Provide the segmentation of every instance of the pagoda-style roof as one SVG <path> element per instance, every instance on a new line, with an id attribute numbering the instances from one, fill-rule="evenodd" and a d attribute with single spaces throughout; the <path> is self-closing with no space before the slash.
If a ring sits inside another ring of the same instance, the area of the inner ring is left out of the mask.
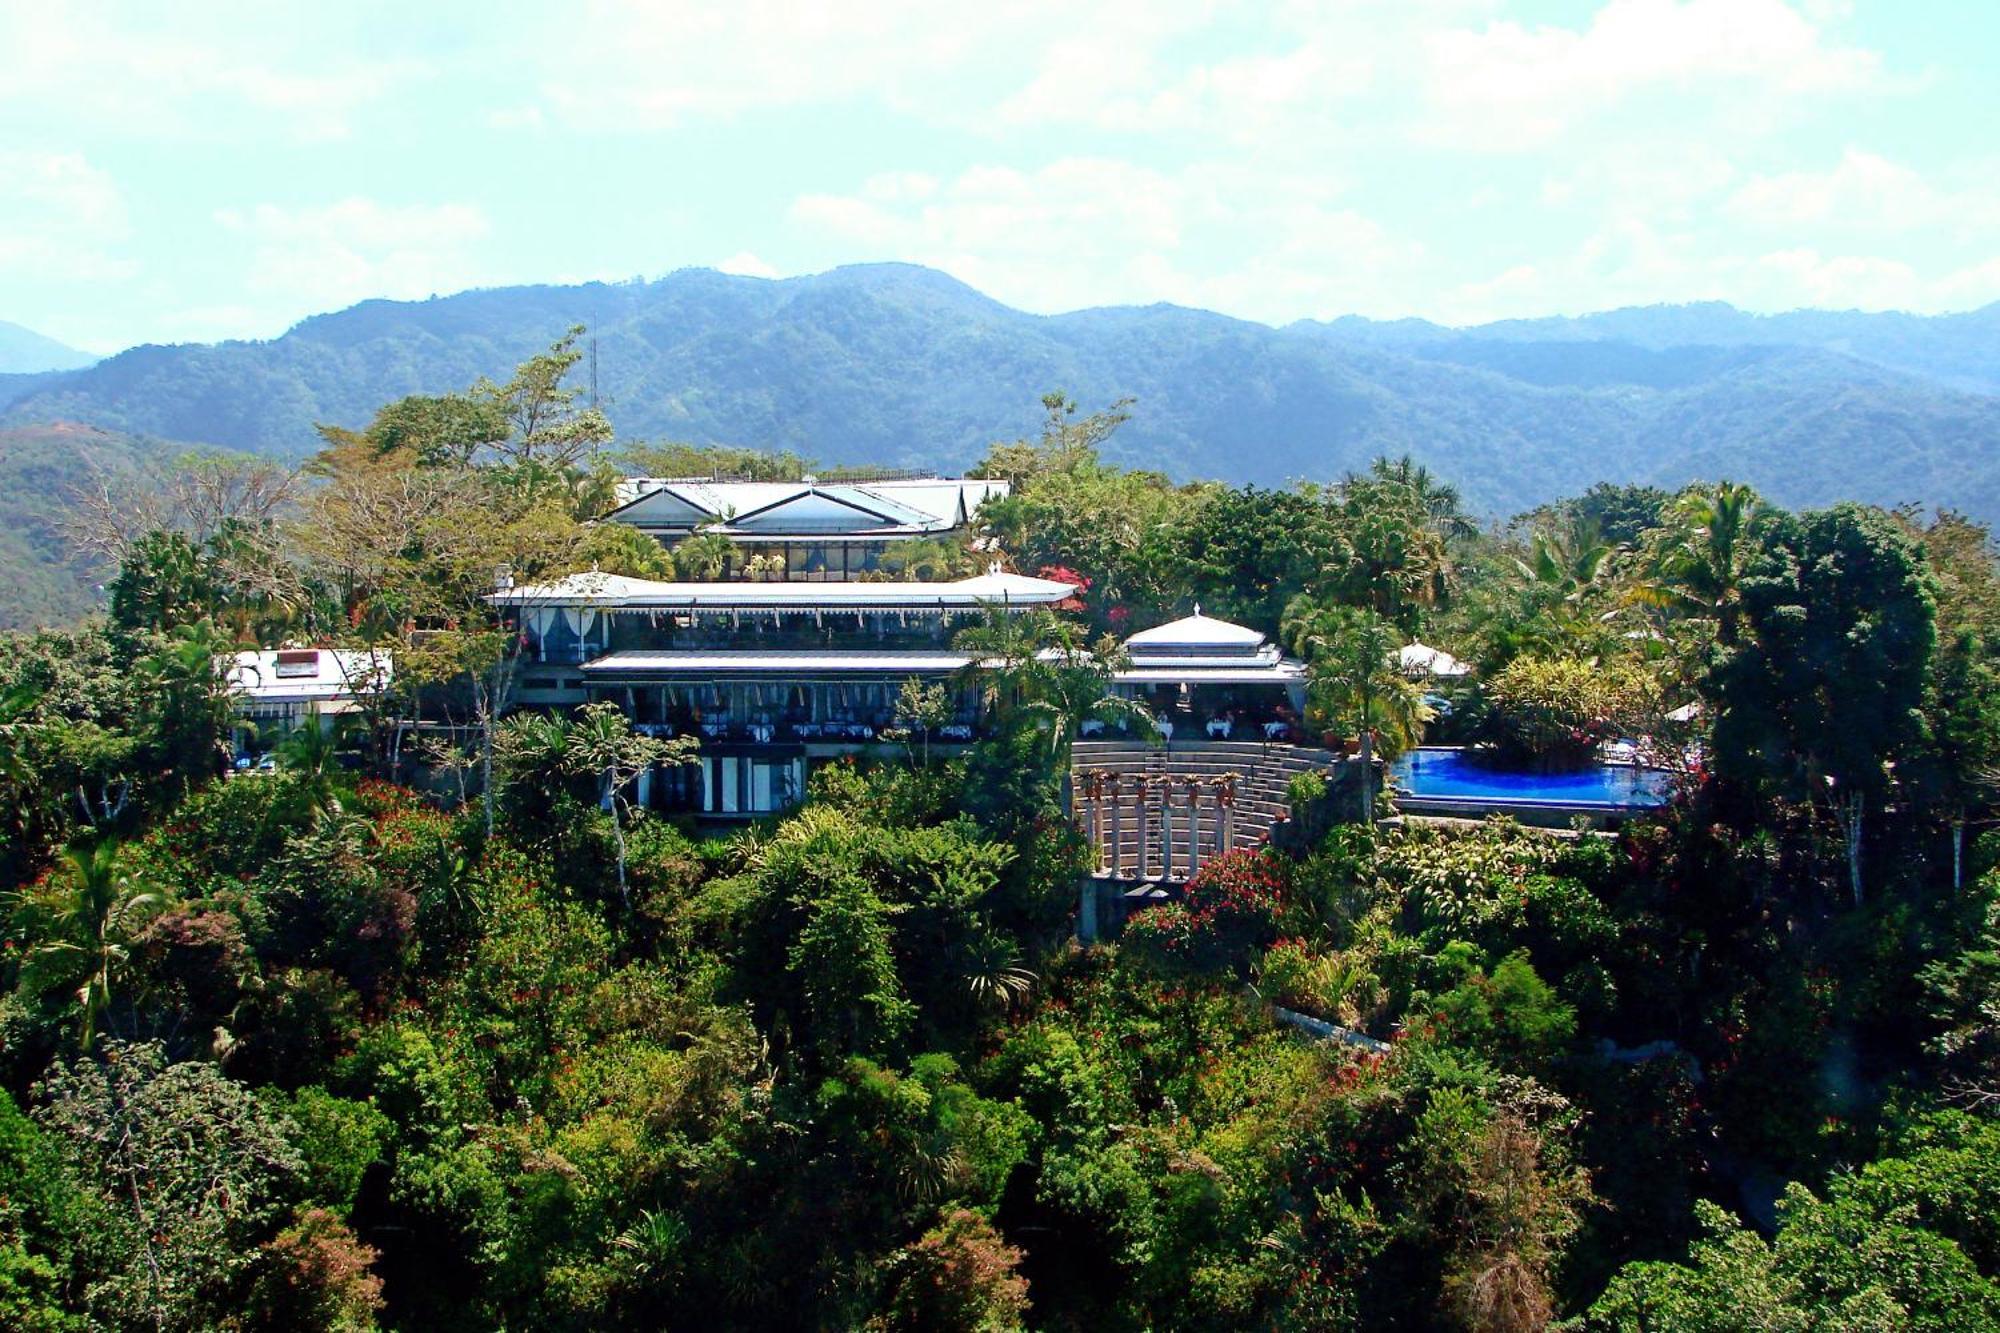
<path id="1" fill-rule="evenodd" d="M 1130 685 L 1187 684 L 1291 684 L 1304 680 L 1304 665 L 1286 656 L 1258 630 L 1203 615 L 1198 605 L 1191 616 L 1131 635 L 1123 644 L 1130 665 L 1116 673 L 1117 682 Z"/>
<path id="2" fill-rule="evenodd" d="M 1193 615 L 1128 636 L 1124 643 L 1126 651 L 1135 658 L 1159 655 L 1208 655 L 1241 656 L 1254 654 L 1266 644 L 1266 636 L 1254 629 L 1204 615 L 1197 604 Z"/>

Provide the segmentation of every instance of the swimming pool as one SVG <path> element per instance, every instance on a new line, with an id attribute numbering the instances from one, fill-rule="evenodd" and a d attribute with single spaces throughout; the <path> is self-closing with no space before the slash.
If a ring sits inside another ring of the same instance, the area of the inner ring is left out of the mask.
<path id="1" fill-rule="evenodd" d="M 1509 772 L 1479 765 L 1458 749 L 1433 747 L 1406 752 L 1391 765 L 1390 774 L 1400 791 L 1415 801 L 1433 801 L 1499 805 L 1546 806 L 1642 807 L 1664 805 L 1670 797 L 1672 775 L 1665 770 L 1627 765 L 1602 765 L 1576 772 L 1549 774 Z"/>

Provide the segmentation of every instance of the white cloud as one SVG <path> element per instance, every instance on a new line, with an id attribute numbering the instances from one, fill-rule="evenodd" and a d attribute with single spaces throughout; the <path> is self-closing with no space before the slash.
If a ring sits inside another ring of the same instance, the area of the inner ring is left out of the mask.
<path id="1" fill-rule="evenodd" d="M 990 165 L 970 168 L 919 198 L 894 198 L 879 180 L 866 182 L 853 193 L 803 195 L 790 211 L 794 224 L 844 253 L 908 259 L 942 268 L 1003 301 L 1040 312 L 1098 304 L 1169 301 L 1270 320 L 1394 308 L 1396 286 L 1414 276 L 1424 257 L 1423 247 L 1341 204 L 1327 183 L 1310 179 L 1269 180 L 1236 163 L 1204 163 L 1167 173 L 1116 159 L 1065 158 L 1031 171 Z"/>
<path id="2" fill-rule="evenodd" d="M 1728 201 L 1729 214 L 1752 225 L 1773 228 L 1795 228 L 1825 225 L 1905 231 L 1934 227 L 1985 228 L 2000 225 L 2000 194 L 1984 175 L 1979 184 L 1960 192 L 1936 188 L 1918 172 L 1872 153 L 1849 147 L 1835 166 L 1825 171 L 1792 171 L 1760 176 L 1745 183 Z"/>
<path id="3" fill-rule="evenodd" d="M 77 154 L 0 149 L 0 272 L 43 280 L 101 281 L 128 277 L 138 270 L 136 262 L 119 252 L 130 231 L 124 198 L 112 178 Z"/>
<path id="4" fill-rule="evenodd" d="M 574 13 L 564 10 L 541 44 L 542 93 L 549 107 L 568 124 L 601 129 L 650 130 L 673 127 L 695 118 L 864 97 L 907 109 L 922 102 L 927 116 L 966 115 L 963 78 L 987 65 L 994 53 L 1058 28 L 1074 11 L 1054 0 L 980 6 L 938 6 L 923 0 L 744 0 L 731 4 L 660 4 L 642 0 L 594 0 Z"/>
<path id="5" fill-rule="evenodd" d="M 1873 51 L 1832 44 L 1822 30 L 1825 18 L 1781 0 L 1608 0 L 1582 29 L 1495 20 L 1479 30 L 1457 29 L 1435 32 L 1426 41 L 1426 83 L 1433 116 L 1422 132 L 1433 141 L 1493 150 L 1534 148 L 1635 94 L 1664 90 L 1682 93 L 1731 87 L 1752 100 L 1857 90 L 1878 80 L 1881 60 Z"/>
<path id="6" fill-rule="evenodd" d="M 767 279 L 775 279 L 781 276 L 777 269 L 754 253 L 747 251 L 740 251 L 714 265 L 717 271 L 726 274 Z"/>
<path id="7" fill-rule="evenodd" d="M 123 7 L 86 0 L 50 0 L 0 7 L 0 104 L 32 111 L 60 104 L 66 117 L 137 137 L 193 136 L 235 138 L 273 132 L 297 139 L 344 138 L 353 111 L 430 70 L 422 61 L 400 58 L 364 60 L 341 57 L 337 37 L 319 30 L 322 24 L 337 26 L 337 15 L 259 6 Z"/>
<path id="8" fill-rule="evenodd" d="M 290 208 L 264 203 L 249 209 L 223 209 L 215 213 L 215 222 L 251 245 L 245 286 L 252 292 L 278 299 L 290 311 L 323 311 L 373 297 L 408 299 L 455 291 L 476 283 L 481 275 L 471 248 L 491 230 L 484 214 L 473 206 L 458 204 L 396 206 L 356 196 L 323 206 Z"/>

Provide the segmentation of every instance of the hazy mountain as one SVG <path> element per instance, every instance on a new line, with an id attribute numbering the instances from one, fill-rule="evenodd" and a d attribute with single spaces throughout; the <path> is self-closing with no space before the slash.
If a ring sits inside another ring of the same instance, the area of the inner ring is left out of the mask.
<path id="1" fill-rule="evenodd" d="M 1113 441 L 1113 457 L 1186 476 L 1275 483 L 1294 476 L 1335 477 L 1380 453 L 1412 452 L 1448 476 L 1486 513 L 1508 514 L 1603 478 L 1671 483 L 1726 473 L 1795 506 L 1847 497 L 1949 504 L 2000 519 L 2000 307 L 1942 318 L 1815 312 L 1760 318 L 1712 303 L 1451 329 L 1418 320 L 1303 322 L 1282 329 L 1173 306 L 1094 309 L 1044 318 L 1005 307 L 941 273 L 906 265 L 864 265 L 778 282 L 687 269 L 654 282 L 491 289 L 413 303 L 374 301 L 307 320 L 273 341 L 135 348 L 80 371 L 0 379 L 0 409 L 12 422 L 75 420 L 145 436 L 212 442 L 296 459 L 315 447 L 314 422 L 360 425 L 379 403 L 408 392 L 458 389 L 483 374 L 497 376 L 577 322 L 597 335 L 599 392 L 622 436 L 790 446 L 824 461 L 962 467 L 990 441 L 1033 431 L 1041 392 L 1060 386 L 1088 407 L 1135 395 L 1136 417 Z"/>
<path id="2" fill-rule="evenodd" d="M 92 364 L 97 358 L 24 327 L 4 320 L 0 320 L 0 374 L 17 374 L 78 368 Z"/>
<path id="3" fill-rule="evenodd" d="M 1316 330 L 1339 340 L 1404 349 L 1493 344 L 1620 345 L 1651 351 L 1697 348 L 1802 347 L 1843 354 L 1975 392 L 2000 393 L 2000 302 L 1972 312 L 1939 316 L 1806 310 L 1774 315 L 1752 315 L 1720 302 L 1629 308 L 1584 316 L 1505 321 L 1456 331 L 1420 320 L 1373 322 L 1352 317 L 1319 324 L 1304 322 L 1291 327 Z"/>

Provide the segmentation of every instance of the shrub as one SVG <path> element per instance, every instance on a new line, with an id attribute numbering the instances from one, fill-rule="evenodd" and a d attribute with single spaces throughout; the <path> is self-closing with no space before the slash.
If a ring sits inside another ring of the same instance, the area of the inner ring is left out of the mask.
<path id="1" fill-rule="evenodd" d="M 1548 771 L 1582 768 L 1593 764 L 1599 744 L 1626 732 L 1640 713 L 1647 687 L 1630 671 L 1577 659 L 1522 656 L 1511 661 L 1486 685 L 1483 736 L 1504 760 Z"/>
<path id="2" fill-rule="evenodd" d="M 1020 1328 L 1029 1303 L 1027 1282 L 1017 1271 L 1023 1257 L 1021 1250 L 1007 1243 L 983 1216 L 963 1208 L 953 1210 L 917 1242 L 895 1253 L 886 1266 L 897 1283 L 887 1311 L 869 1327 L 886 1330 L 924 1330 L 939 1333 L 997 1333 Z"/>

